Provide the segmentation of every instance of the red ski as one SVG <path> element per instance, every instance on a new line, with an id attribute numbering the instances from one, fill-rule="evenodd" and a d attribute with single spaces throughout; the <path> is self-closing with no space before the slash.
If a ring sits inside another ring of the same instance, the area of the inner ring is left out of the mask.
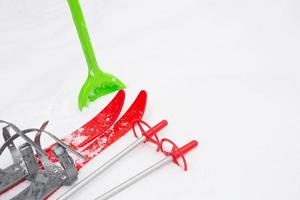
<path id="1" fill-rule="evenodd" d="M 62 140 L 63 142 L 70 146 L 76 151 L 80 145 L 84 145 L 89 141 L 96 137 L 100 134 L 104 133 L 108 128 L 112 126 L 117 119 L 121 111 L 124 104 L 125 96 L 125 91 L 120 90 L 108 105 L 101 111 L 92 119 L 80 128 L 76 130 L 72 133 L 66 136 Z M 13 187 L 24 180 L 25 177 L 19 179 L 16 183 L 8 187 L 5 186 L 4 183 L 0 183 L 0 195 Z M 8 141 L 0 148 L 0 155 L 7 147 Z M 20 136 L 16 134 L 11 137 L 11 141 L 15 140 L 15 139 Z M 50 147 L 44 149 L 50 153 Z M 54 146 L 56 144 L 50 145 Z M 54 154 L 49 154 L 52 155 Z"/>
<path id="2" fill-rule="evenodd" d="M 120 90 L 108 105 L 92 119 L 84 125 L 76 130 L 72 133 L 68 135 L 63 138 L 62 139 L 63 142 L 71 147 L 75 150 L 91 141 L 99 135 L 100 135 L 105 132 L 108 128 L 110 128 L 117 119 L 122 109 L 125 99 L 125 92 L 124 90 Z M 48 151 L 52 147 L 49 147 L 45 150 Z M 51 145 L 52 146 L 56 144 Z"/>
<path id="3" fill-rule="evenodd" d="M 147 95 L 146 91 L 141 91 L 135 100 L 126 112 L 111 128 L 105 129 L 99 128 L 101 129 L 94 128 L 94 123 L 98 123 L 92 120 L 82 127 L 78 129 L 74 132 L 68 138 L 68 136 L 63 139 L 65 143 L 71 146 L 75 150 L 84 156 L 87 160 L 83 160 L 76 157 L 74 158 L 78 171 L 84 165 L 110 145 L 128 132 L 131 128 L 134 122 L 142 119 L 145 110 L 147 99 Z M 48 153 L 48 159 L 53 162 L 57 162 L 56 158 L 53 154 L 50 147 L 44 150 Z M 86 130 L 88 133 L 92 133 L 92 136 L 87 137 L 85 140 L 78 142 L 78 137 L 86 136 L 88 134 L 85 134 Z M 103 117 L 102 120 L 106 120 Z"/>
<path id="4" fill-rule="evenodd" d="M 135 100 L 134 102 L 127 111 L 111 128 L 107 130 L 102 134 L 97 137 L 91 142 L 83 147 L 84 148 L 79 149 L 79 153 L 81 153 L 84 157 L 85 155 L 86 160 L 81 160 L 77 158 L 75 161 L 76 161 L 76 165 L 77 169 L 79 169 L 97 155 L 117 140 L 124 135 L 131 129 L 134 122 L 142 119 L 145 110 L 147 98 L 147 94 L 145 91 L 141 91 L 138 96 Z"/>
<path id="5" fill-rule="evenodd" d="M 141 119 L 144 113 L 147 99 L 147 95 L 145 91 L 141 91 L 135 100 L 123 116 L 114 124 L 122 109 L 125 98 L 125 92 L 121 90 L 117 94 L 109 104 L 96 116 L 86 124 L 69 135 L 65 136 L 61 141 L 85 157 L 87 159 L 83 160 L 73 156 L 75 167 L 79 170 L 89 161 L 125 134 L 130 130 L 134 122 Z M 58 159 L 58 155 L 54 155 L 52 148 L 58 145 L 57 142 L 44 150 L 48 155 L 48 159 L 54 164 L 62 161 Z M 14 135 L 7 139 L 5 144 L 3 145 L 2 150 L 12 144 L 13 140 L 22 135 L 33 131 L 28 131 L 21 134 L 19 133 Z M 23 199 L 27 198 L 26 194 L 32 193 L 30 186 L 17 195 L 16 199 Z M 14 185 L 8 188 L 4 186 L 4 190 L 0 191 L 0 195 L 26 178 L 20 178 Z M 59 186 L 54 190 L 50 194 L 60 187 Z M 57 152 L 61 152 L 59 149 Z"/>

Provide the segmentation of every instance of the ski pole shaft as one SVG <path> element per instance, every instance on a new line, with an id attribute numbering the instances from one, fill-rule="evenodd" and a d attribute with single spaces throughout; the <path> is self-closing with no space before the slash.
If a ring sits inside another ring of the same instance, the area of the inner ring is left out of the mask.
<path id="1" fill-rule="evenodd" d="M 147 137 L 144 135 L 136 140 L 136 141 L 129 145 L 124 149 L 109 160 L 97 169 L 92 173 L 80 181 L 71 188 L 65 193 L 56 199 L 58 200 L 65 200 L 67 199 L 77 191 L 96 177 L 103 172 L 122 158 L 129 153 L 134 149 L 147 140 Z M 148 131 L 151 131 L 151 134 L 156 134 L 156 133 L 167 125 L 167 121 L 163 120 L 151 129 Z"/>
<path id="2" fill-rule="evenodd" d="M 167 157 L 159 161 L 142 171 L 130 178 L 125 181 L 107 192 L 96 198 L 93 200 L 106 200 L 113 196 L 132 185 L 143 178 L 160 168 L 166 164 L 171 162 L 176 161 L 175 163 L 179 163 L 177 161 L 178 158 L 182 157 L 191 150 L 196 147 L 197 147 L 198 143 L 198 142 L 194 140 L 180 148 L 176 147 L 169 153 Z M 165 139 L 161 140 L 164 141 L 164 140 Z M 174 144 L 173 141 L 172 144 Z"/>
<path id="3" fill-rule="evenodd" d="M 82 188 L 83 186 L 87 184 L 96 177 L 103 172 L 130 152 L 138 146 L 145 141 L 145 137 L 143 136 L 128 146 L 123 150 L 101 166 L 92 173 L 86 177 L 76 184 L 65 193 L 58 198 L 57 200 L 65 200 L 67 199 L 78 190 Z"/>
<path id="4" fill-rule="evenodd" d="M 120 192 L 125 189 L 132 185 L 143 178 L 160 168 L 166 164 L 172 162 L 173 160 L 174 159 L 170 156 L 169 156 L 156 163 L 144 170 L 132 177 L 115 187 L 110 190 L 107 192 L 96 198 L 94 199 L 97 200 L 106 200 Z"/>

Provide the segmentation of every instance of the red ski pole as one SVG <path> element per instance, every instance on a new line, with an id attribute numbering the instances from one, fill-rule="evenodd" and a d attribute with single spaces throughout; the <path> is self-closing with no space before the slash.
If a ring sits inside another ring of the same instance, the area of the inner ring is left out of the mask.
<path id="1" fill-rule="evenodd" d="M 136 141 L 129 145 L 120 152 L 113 157 L 108 161 L 98 168 L 88 176 L 83 179 L 76 184 L 65 193 L 56 199 L 59 200 L 63 200 L 67 199 L 76 192 L 96 177 L 114 164 L 141 144 L 147 141 L 151 142 L 157 145 L 159 151 L 159 142 L 158 138 L 156 134 L 165 127 L 167 126 L 167 121 L 165 120 L 160 121 L 158 124 L 151 128 L 148 124 L 142 121 L 137 121 L 133 124 L 133 130 L 134 134 L 137 138 L 137 140 Z M 137 125 L 140 129 L 142 133 L 142 137 L 138 137 L 136 133 L 135 127 L 134 125 Z M 142 126 L 143 125 L 145 125 L 148 129 L 146 132 Z"/>
<path id="2" fill-rule="evenodd" d="M 179 165 L 178 158 L 182 158 L 184 166 L 184 169 L 187 170 L 187 164 L 184 155 L 196 147 L 197 147 L 198 143 L 196 140 L 194 140 L 180 148 L 178 148 L 176 144 L 170 140 L 168 139 L 162 139 L 161 142 L 161 147 L 162 151 L 167 157 L 159 161 L 132 177 L 103 194 L 95 199 L 96 200 L 106 200 L 120 192 L 153 172 L 168 163 L 173 162 L 174 162 Z M 163 144 L 165 143 L 169 143 L 173 146 L 172 147 L 171 151 L 169 152 L 163 149 Z"/>

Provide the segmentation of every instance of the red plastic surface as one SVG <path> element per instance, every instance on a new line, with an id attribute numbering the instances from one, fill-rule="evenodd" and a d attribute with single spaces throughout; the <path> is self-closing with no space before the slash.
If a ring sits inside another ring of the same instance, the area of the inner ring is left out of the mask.
<path id="1" fill-rule="evenodd" d="M 172 156 L 173 158 L 174 164 L 175 162 L 178 166 L 179 164 L 178 159 L 180 159 L 181 158 L 183 162 L 183 166 L 185 171 L 187 170 L 187 164 L 186 160 L 184 156 L 186 154 L 190 151 L 198 146 L 198 142 L 195 140 L 192 141 L 188 143 L 182 147 L 180 148 L 172 141 L 169 139 L 165 138 L 161 140 L 161 151 L 167 156 Z M 168 143 L 172 145 L 172 147 L 171 151 L 168 151 L 164 149 L 164 143 Z"/>
<path id="2" fill-rule="evenodd" d="M 145 136 L 146 139 L 145 142 L 150 142 L 156 145 L 157 145 L 157 150 L 158 152 L 160 148 L 160 144 L 159 139 L 157 135 L 157 133 L 165 127 L 167 126 L 168 122 L 165 120 L 163 120 L 154 126 L 152 127 L 145 122 L 140 120 L 141 121 L 135 121 L 133 124 L 133 132 L 135 137 L 137 138 L 139 137 L 137 133 L 136 127 L 138 127 L 140 131 L 142 136 Z M 147 131 L 144 129 L 143 124 L 147 129 Z"/>
<path id="3" fill-rule="evenodd" d="M 124 102 L 125 98 L 125 94 L 124 90 L 120 90 L 108 105 L 92 119 L 80 128 L 76 130 L 72 133 L 62 138 L 62 141 L 73 148 L 74 150 L 78 151 L 80 147 L 87 143 L 98 136 L 102 134 L 110 127 L 111 127 L 118 117 L 122 109 Z M 52 162 L 56 162 L 57 160 L 50 148 L 56 144 L 56 142 L 49 147 L 44 150 L 48 153 L 48 157 Z"/>
<path id="4" fill-rule="evenodd" d="M 122 109 L 124 103 L 125 97 L 125 90 L 120 90 L 107 106 L 101 111 L 92 119 L 80 128 L 76 130 L 72 133 L 66 136 L 62 139 L 67 145 L 71 146 L 74 150 L 78 150 L 79 146 L 82 146 L 90 141 L 94 138 L 103 133 L 110 127 L 111 127 L 118 117 Z M 49 147 L 45 148 L 45 150 L 48 154 L 48 159 L 54 162 L 57 162 L 56 155 L 55 157 L 50 148 L 56 144 L 56 142 Z M 0 195 L 5 192 L 22 182 L 24 180 L 21 180 L 15 184 L 11 187 L 1 193 Z"/>
<path id="5" fill-rule="evenodd" d="M 83 147 L 78 149 L 81 154 L 86 157 L 86 160 L 81 160 L 76 158 L 75 161 L 77 169 L 79 169 L 97 155 L 99 154 L 110 145 L 128 132 L 131 128 L 134 122 L 141 120 L 145 110 L 147 99 L 147 95 L 146 91 L 141 91 L 133 103 L 127 111 L 114 125 L 114 126 L 105 131 L 105 132 L 94 139 L 94 140 Z"/>
<path id="6" fill-rule="evenodd" d="M 81 132 L 81 136 L 83 135 L 89 137 L 77 146 L 81 147 L 85 145 L 90 142 L 101 134 L 109 128 L 115 122 L 121 111 L 124 104 L 125 98 L 125 94 L 124 90 L 120 90 L 115 97 L 111 103 L 99 114 L 90 122 L 82 127 L 83 131 Z"/>

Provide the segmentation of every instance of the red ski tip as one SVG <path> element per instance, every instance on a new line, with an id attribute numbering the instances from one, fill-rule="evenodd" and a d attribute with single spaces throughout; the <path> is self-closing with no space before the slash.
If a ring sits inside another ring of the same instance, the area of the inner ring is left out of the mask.
<path id="1" fill-rule="evenodd" d="M 80 138 L 80 136 L 86 138 L 81 142 L 75 146 L 82 147 L 84 146 L 102 134 L 109 128 L 110 128 L 117 119 L 121 111 L 124 104 L 125 98 L 125 92 L 124 90 L 120 90 L 106 107 L 96 116 L 89 122 L 80 129 L 79 134 L 74 137 L 75 138 Z"/>

